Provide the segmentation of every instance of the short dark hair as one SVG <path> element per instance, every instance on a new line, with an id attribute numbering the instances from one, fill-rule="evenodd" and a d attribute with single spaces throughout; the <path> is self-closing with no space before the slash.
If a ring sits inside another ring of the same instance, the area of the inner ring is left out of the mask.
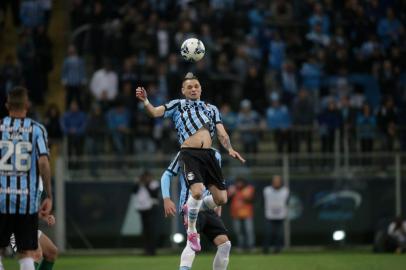
<path id="1" fill-rule="evenodd" d="M 185 76 L 182 81 L 182 83 L 188 80 L 198 80 L 198 76 L 197 78 L 192 72 L 188 72 Z"/>
<path id="2" fill-rule="evenodd" d="M 25 87 L 17 86 L 8 92 L 7 101 L 8 110 L 21 110 L 25 108 L 26 103 L 28 96 L 28 91 Z"/>

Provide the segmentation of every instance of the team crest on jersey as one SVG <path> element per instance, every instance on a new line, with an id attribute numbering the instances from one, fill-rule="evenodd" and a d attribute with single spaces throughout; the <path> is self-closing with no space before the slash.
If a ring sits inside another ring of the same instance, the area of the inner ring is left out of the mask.
<path id="1" fill-rule="evenodd" d="M 187 175 L 187 179 L 190 181 L 192 181 L 195 177 L 195 176 L 193 172 L 189 172 Z"/>

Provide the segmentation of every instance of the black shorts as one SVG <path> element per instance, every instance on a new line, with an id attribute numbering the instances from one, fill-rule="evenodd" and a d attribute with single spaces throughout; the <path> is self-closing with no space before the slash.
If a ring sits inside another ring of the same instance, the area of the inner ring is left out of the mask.
<path id="1" fill-rule="evenodd" d="M 228 235 L 228 232 L 221 218 L 212 210 L 209 210 L 205 211 L 201 211 L 199 212 L 196 226 L 197 230 L 200 234 L 204 234 L 212 243 L 217 236 L 222 235 Z"/>
<path id="2" fill-rule="evenodd" d="M 212 184 L 222 191 L 226 189 L 225 181 L 221 171 L 220 164 L 217 160 L 215 156 L 215 152 L 213 149 L 193 148 L 181 148 L 179 157 L 179 161 L 182 171 L 185 180 L 188 187 L 195 183 L 203 183 L 207 187 Z"/>
<path id="3" fill-rule="evenodd" d="M 16 241 L 17 251 L 21 251 L 36 250 L 38 247 L 38 214 L 25 215 L 15 214 L 0 214 L 0 248 L 8 247 L 11 235 L 14 233 L 15 241 Z"/>

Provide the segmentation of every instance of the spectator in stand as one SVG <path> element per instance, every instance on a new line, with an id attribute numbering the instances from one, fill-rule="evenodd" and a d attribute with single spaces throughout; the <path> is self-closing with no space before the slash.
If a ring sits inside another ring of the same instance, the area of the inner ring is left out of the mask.
<path id="1" fill-rule="evenodd" d="M 126 109 L 131 112 L 136 106 L 137 104 L 136 105 L 137 102 L 135 98 L 135 92 L 131 82 L 129 81 L 127 81 L 123 83 L 120 93 L 118 96 L 117 100 L 120 100 L 123 104 Z"/>
<path id="2" fill-rule="evenodd" d="M 375 116 L 372 112 L 369 104 L 365 103 L 360 114 L 358 115 L 357 120 L 357 132 L 358 138 L 360 142 L 360 148 L 362 152 L 371 152 L 373 149 L 373 145 L 375 137 L 376 131 L 377 121 Z"/>
<path id="3" fill-rule="evenodd" d="M 50 147 L 53 147 L 54 145 L 58 145 L 61 143 L 63 135 L 62 133 L 61 126 L 61 120 L 60 111 L 57 105 L 53 103 L 49 105 L 46 111 L 46 117 L 44 120 L 44 124 L 47 131 L 48 132 L 49 142 Z"/>
<path id="4" fill-rule="evenodd" d="M 223 103 L 220 108 L 220 112 L 222 116 L 222 120 L 224 125 L 230 136 L 231 136 L 237 126 L 237 114 L 233 111 L 228 103 Z"/>
<path id="5" fill-rule="evenodd" d="M 105 153 L 104 148 L 105 150 L 105 145 L 107 136 L 106 132 L 108 129 L 106 121 L 106 117 L 103 113 L 99 104 L 96 103 L 92 106 L 86 129 L 86 147 L 87 153 L 93 156 L 93 159 L 90 164 L 90 172 L 92 176 L 97 177 L 99 176 L 97 170 L 99 166 L 99 162 L 98 158 L 100 155 Z"/>
<path id="6" fill-rule="evenodd" d="M 330 30 L 330 19 L 328 15 L 324 13 L 322 5 L 319 3 L 315 3 L 317 4 L 314 4 L 313 14 L 311 16 L 308 21 L 309 27 L 310 29 L 314 29 L 314 25 L 319 25 L 322 33 L 326 35 L 328 35 Z"/>
<path id="7" fill-rule="evenodd" d="M 399 81 L 398 74 L 395 73 L 393 66 L 390 60 L 384 60 L 382 66 L 381 71 L 379 75 L 379 80 L 380 88 L 381 92 L 384 97 L 392 96 L 392 97 L 397 95 L 398 93 L 397 89 L 399 85 L 397 85 Z"/>
<path id="8" fill-rule="evenodd" d="M 45 95 L 48 91 L 48 74 L 52 71 L 53 67 L 53 63 L 52 50 L 53 46 L 52 42 L 47 33 L 45 26 L 39 26 L 34 34 L 33 39 L 34 44 L 36 53 L 37 63 L 36 68 L 41 70 L 41 79 L 40 77 L 41 86 L 39 86 L 43 88 L 43 92 Z"/>
<path id="9" fill-rule="evenodd" d="M 272 184 L 264 188 L 263 192 L 264 200 L 264 204 L 266 224 L 266 236 L 264 240 L 263 251 L 265 254 L 269 254 L 269 245 L 273 244 L 275 253 L 279 253 L 282 249 L 284 242 L 284 222 L 287 217 L 288 211 L 288 201 L 290 193 L 289 189 L 283 186 L 282 179 L 280 175 L 275 175 L 272 180 Z"/>
<path id="10" fill-rule="evenodd" d="M 398 20 L 395 16 L 394 10 L 392 8 L 388 8 L 386 12 L 386 18 L 381 18 L 378 23 L 377 32 L 377 33 L 381 39 L 381 41 L 387 49 L 392 43 L 396 43 L 399 42 L 400 35 L 404 33 L 404 26 L 403 26 L 401 21 Z"/>
<path id="11" fill-rule="evenodd" d="M 20 11 L 20 18 L 22 26 L 28 29 L 34 29 L 45 23 L 45 11 L 40 1 L 36 0 L 26 0 L 21 2 Z"/>
<path id="12" fill-rule="evenodd" d="M 257 112 L 251 108 L 251 102 L 245 98 L 240 104 L 240 111 L 237 117 L 237 128 L 239 132 L 243 147 L 245 153 L 257 153 L 258 151 L 259 134 L 260 118 Z"/>
<path id="13" fill-rule="evenodd" d="M 291 20 L 293 16 L 293 10 L 292 5 L 290 1 L 280 0 L 275 0 L 277 1 L 272 1 L 270 6 L 271 16 L 275 21 L 280 22 L 287 22 Z"/>
<path id="14" fill-rule="evenodd" d="M 294 152 L 300 152 L 300 142 L 305 141 L 308 153 L 312 152 L 312 140 L 313 129 L 315 118 L 315 111 L 314 104 L 310 96 L 308 91 L 305 89 L 301 89 L 298 94 L 298 95 L 293 103 L 292 108 L 293 135 L 292 146 Z"/>
<path id="15" fill-rule="evenodd" d="M 52 1 L 54 0 L 38 0 L 41 4 L 44 14 L 44 24 L 45 30 L 47 30 L 50 22 L 51 17 L 52 5 Z"/>
<path id="16" fill-rule="evenodd" d="M 317 47 L 328 47 L 328 46 L 330 43 L 330 37 L 326 34 L 322 32 L 322 26 L 318 23 L 316 23 L 312 28 L 312 30 L 306 35 L 306 39 L 313 44 L 312 45 L 312 46 Z"/>
<path id="17" fill-rule="evenodd" d="M 342 123 L 340 112 L 337 110 L 337 106 L 335 100 L 331 99 L 328 104 L 328 107 L 318 115 L 319 131 L 321 136 L 322 144 L 321 149 L 323 153 L 332 153 L 334 150 L 336 139 L 337 132 L 340 130 Z"/>
<path id="18" fill-rule="evenodd" d="M 0 88 L 6 92 L 10 91 L 12 88 L 20 83 L 22 74 L 21 73 L 21 68 L 17 62 L 16 64 L 15 57 L 11 54 L 7 54 L 4 59 L 4 63 L 0 68 L 0 80 L 1 84 Z"/>
<path id="19" fill-rule="evenodd" d="M 347 147 L 350 152 L 354 152 L 356 149 L 356 125 L 357 117 L 359 110 L 351 105 L 350 100 L 348 96 L 343 96 L 340 101 L 339 105 L 339 109 L 341 114 L 341 116 L 343 123 L 341 131 L 341 142 L 342 148 Z"/>
<path id="20" fill-rule="evenodd" d="M 275 32 L 271 41 L 269 45 L 269 65 L 271 69 L 280 72 L 283 63 L 285 59 L 285 51 L 286 45 L 284 41 L 283 41 L 279 32 Z"/>
<path id="21" fill-rule="evenodd" d="M 104 96 L 107 100 L 112 101 L 117 97 L 118 91 L 118 78 L 116 72 L 113 70 L 110 62 L 106 60 L 102 69 L 97 70 L 93 75 L 90 84 L 90 90 L 92 94 L 96 100 L 101 100 Z"/>
<path id="22" fill-rule="evenodd" d="M 102 1 L 92 1 L 91 8 L 92 12 L 89 18 L 89 23 L 91 24 L 90 37 L 90 42 L 91 50 L 93 58 L 93 69 L 99 69 L 102 63 L 103 55 L 102 57 L 103 51 L 104 36 L 103 27 L 104 23 L 106 23 L 107 15 Z"/>
<path id="23" fill-rule="evenodd" d="M 261 113 L 265 112 L 266 108 L 266 99 L 264 98 L 266 95 L 266 91 L 264 83 L 264 78 L 262 72 L 254 65 L 249 66 L 247 74 L 243 83 L 243 97 L 253 102 L 253 109 Z"/>
<path id="24" fill-rule="evenodd" d="M 381 138 L 382 138 L 382 151 L 393 151 L 396 137 L 396 123 L 398 119 L 398 113 L 394 103 L 393 97 L 389 96 L 383 101 L 383 105 L 379 109 L 377 116 L 377 122 Z"/>
<path id="25" fill-rule="evenodd" d="M 156 144 L 152 137 L 155 121 L 144 113 L 143 112 L 144 108 L 142 103 L 138 103 L 133 114 L 133 119 L 132 128 L 134 131 L 134 149 L 135 153 L 153 153 L 156 148 Z"/>
<path id="26" fill-rule="evenodd" d="M 289 111 L 287 107 L 279 102 L 279 95 L 274 92 L 271 95 L 271 106 L 267 109 L 266 116 L 267 126 L 273 133 L 277 150 L 280 153 L 286 151 L 285 146 L 290 153 L 291 149 L 290 131 L 291 125 L 291 119 Z"/>
<path id="27" fill-rule="evenodd" d="M 37 72 L 35 67 L 36 63 L 35 46 L 33 40 L 31 32 L 26 30 L 19 34 L 19 41 L 17 47 L 17 56 L 19 64 L 21 68 L 23 80 L 26 87 L 30 90 L 29 94 L 31 98 L 32 92 L 39 93 L 43 90 L 42 89 L 38 89 L 37 84 Z"/>
<path id="28" fill-rule="evenodd" d="M 115 106 L 107 112 L 106 119 L 108 128 L 110 132 L 113 144 L 115 150 L 117 155 L 121 155 L 126 154 L 126 150 L 130 149 L 128 148 L 129 144 L 130 124 L 131 119 L 130 117 L 130 113 L 126 107 L 124 106 L 124 102 L 121 100 L 117 100 Z"/>
<path id="29" fill-rule="evenodd" d="M 135 72 L 136 58 L 132 57 L 128 58 L 127 57 L 124 61 L 122 70 L 120 74 L 120 86 L 121 90 L 123 88 L 123 84 L 128 83 L 130 83 L 133 88 L 135 88 L 139 82 L 139 77 L 137 73 Z"/>
<path id="30" fill-rule="evenodd" d="M 288 106 L 289 107 L 291 107 L 291 105 L 295 98 L 298 92 L 299 88 L 299 84 L 295 64 L 291 61 L 289 60 L 284 62 L 280 76 L 280 85 L 282 89 L 282 102 Z"/>
<path id="31" fill-rule="evenodd" d="M 313 55 L 311 55 L 302 65 L 300 72 L 301 76 L 302 84 L 303 87 L 309 90 L 312 94 L 313 95 L 311 95 L 314 100 L 315 104 L 317 105 L 319 101 L 319 95 L 321 84 L 321 78 L 323 74 L 322 66 L 321 65 L 317 60 L 317 58 Z"/>
<path id="32" fill-rule="evenodd" d="M 254 214 L 254 205 L 253 205 L 255 193 L 255 189 L 252 185 L 247 183 L 246 179 L 239 177 L 235 180 L 234 185 L 231 185 L 228 189 L 228 195 L 230 199 L 231 203 L 231 216 L 233 220 L 233 225 L 234 231 L 237 236 L 237 245 L 239 250 L 246 249 L 250 251 L 254 248 L 255 242 L 255 238 L 253 218 Z"/>
<path id="33" fill-rule="evenodd" d="M 68 141 L 68 152 L 69 156 L 80 156 L 83 152 L 83 148 L 85 133 L 87 122 L 87 116 L 85 112 L 81 111 L 76 100 L 73 100 L 70 105 L 69 110 L 65 112 L 62 116 L 61 121 L 61 126 L 63 134 L 67 137 Z"/>
<path id="34" fill-rule="evenodd" d="M 84 61 L 77 53 L 76 49 L 74 45 L 70 45 L 68 48 L 68 55 L 65 59 L 63 63 L 62 70 L 62 83 L 65 88 L 66 94 L 66 107 L 68 107 L 74 99 L 78 102 L 79 106 L 83 106 L 83 86 L 85 85 L 86 81 L 85 65 Z"/>

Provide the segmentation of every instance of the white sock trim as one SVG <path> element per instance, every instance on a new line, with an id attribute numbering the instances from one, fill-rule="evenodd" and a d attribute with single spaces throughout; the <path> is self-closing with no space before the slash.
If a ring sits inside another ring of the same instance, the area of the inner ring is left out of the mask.
<path id="1" fill-rule="evenodd" d="M 34 261 L 34 259 L 30 257 L 25 257 L 19 260 L 20 267 L 20 270 L 35 270 Z"/>
<path id="2" fill-rule="evenodd" d="M 219 206 L 214 202 L 214 199 L 212 195 L 207 195 L 209 196 L 205 196 L 203 200 L 203 205 L 205 205 L 201 208 L 213 209 L 212 210 L 216 208 L 217 207 Z"/>

